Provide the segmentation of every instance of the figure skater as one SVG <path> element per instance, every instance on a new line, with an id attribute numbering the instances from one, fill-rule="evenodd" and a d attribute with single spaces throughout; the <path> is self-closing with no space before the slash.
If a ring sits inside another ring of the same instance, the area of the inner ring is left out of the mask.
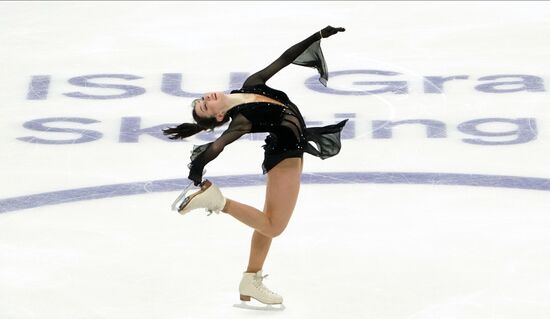
<path id="1" fill-rule="evenodd" d="M 262 269 L 273 238 L 281 234 L 287 226 L 296 204 L 300 186 L 304 152 L 323 159 L 331 157 L 339 153 L 341 145 L 340 134 L 347 120 L 328 126 L 307 128 L 298 108 L 284 92 L 268 87 L 265 83 L 280 70 L 291 63 L 316 68 L 320 74 L 320 82 L 325 86 L 328 79 L 328 73 L 320 45 L 320 40 L 331 36 L 346 29 L 328 26 L 286 50 L 279 58 L 265 68 L 247 78 L 241 89 L 231 91 L 229 95 L 222 92 L 209 93 L 200 98 L 192 101 L 192 115 L 196 123 L 184 123 L 176 127 L 162 130 L 170 139 L 182 139 L 206 130 L 211 130 L 231 120 L 228 127 L 214 142 L 194 147 L 191 157 L 189 179 L 201 189 L 178 203 L 178 210 L 182 215 L 198 208 L 204 208 L 211 213 L 221 211 L 230 215 L 254 229 L 251 244 L 248 266 L 239 285 L 240 299 L 244 302 L 253 298 L 266 305 L 282 305 L 283 298 L 263 285 Z M 203 180 L 203 170 L 205 165 L 217 157 L 226 147 L 246 133 L 268 132 L 264 147 L 263 173 L 267 175 L 266 195 L 263 211 L 237 201 L 224 197 L 217 186 L 208 180 Z M 310 142 L 315 143 L 315 148 Z"/>

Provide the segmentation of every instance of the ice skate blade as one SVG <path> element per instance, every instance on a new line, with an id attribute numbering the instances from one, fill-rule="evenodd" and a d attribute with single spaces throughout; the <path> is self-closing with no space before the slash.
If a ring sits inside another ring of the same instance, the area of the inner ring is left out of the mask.
<path id="1" fill-rule="evenodd" d="M 172 211 L 178 211 L 180 207 L 187 203 L 189 201 L 187 197 L 186 196 L 192 186 L 192 183 L 190 183 L 179 195 L 173 203 L 171 207 Z M 180 201 L 184 198 L 183 202 Z"/>
<path id="2" fill-rule="evenodd" d="M 261 306 L 257 306 L 249 304 L 248 302 L 243 301 L 239 304 L 234 304 L 233 306 L 237 308 L 245 309 L 249 310 L 268 311 L 282 311 L 286 309 L 286 307 L 282 304 L 274 304 L 276 305 L 266 304 Z"/>

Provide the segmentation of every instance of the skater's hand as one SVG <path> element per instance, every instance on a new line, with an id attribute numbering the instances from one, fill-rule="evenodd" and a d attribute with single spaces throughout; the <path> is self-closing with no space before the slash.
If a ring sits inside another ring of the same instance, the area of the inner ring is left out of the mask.
<path id="1" fill-rule="evenodd" d="M 202 182 L 202 174 L 200 173 L 195 172 L 193 169 L 191 169 L 189 174 L 188 179 L 190 179 L 194 184 L 196 186 L 200 185 Z"/>
<path id="2" fill-rule="evenodd" d="M 320 31 L 322 39 L 323 38 L 327 38 L 339 32 L 344 32 L 345 30 L 346 29 L 341 27 L 335 28 L 331 26 L 328 26 L 326 27 Z"/>

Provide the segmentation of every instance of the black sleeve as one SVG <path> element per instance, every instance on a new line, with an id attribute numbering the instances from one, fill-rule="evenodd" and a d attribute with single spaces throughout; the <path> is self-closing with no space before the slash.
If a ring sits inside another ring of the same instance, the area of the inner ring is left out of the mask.
<path id="1" fill-rule="evenodd" d="M 288 49 L 277 59 L 265 68 L 253 74 L 244 82 L 243 87 L 248 86 L 253 86 L 263 84 L 275 74 L 283 68 L 294 62 L 305 51 L 313 44 L 321 39 L 321 35 L 318 31 L 304 40 L 294 45 Z"/>
<path id="2" fill-rule="evenodd" d="M 191 159 L 191 163 L 187 166 L 190 168 L 189 179 L 193 180 L 196 185 L 202 181 L 203 170 L 207 163 L 208 163 L 214 159 L 224 150 L 225 146 L 233 142 L 245 134 L 251 132 L 251 123 L 243 115 L 239 115 L 233 120 L 232 120 L 227 130 L 224 131 L 220 137 L 219 137 L 213 142 L 198 146 L 195 146 L 192 152 Z"/>

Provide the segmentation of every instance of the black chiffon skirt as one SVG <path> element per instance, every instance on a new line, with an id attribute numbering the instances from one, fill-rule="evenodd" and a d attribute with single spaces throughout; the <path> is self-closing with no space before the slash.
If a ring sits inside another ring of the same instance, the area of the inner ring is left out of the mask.
<path id="1" fill-rule="evenodd" d="M 329 158 L 339 153 L 341 148 L 340 134 L 348 120 L 347 119 L 336 124 L 322 127 L 313 127 L 305 129 L 304 138 L 302 141 L 291 141 L 287 138 L 281 138 L 274 134 L 270 134 L 265 138 L 264 153 L 264 160 L 262 164 L 263 173 L 265 174 L 283 160 L 287 158 L 302 158 L 304 152 L 323 159 Z"/>

